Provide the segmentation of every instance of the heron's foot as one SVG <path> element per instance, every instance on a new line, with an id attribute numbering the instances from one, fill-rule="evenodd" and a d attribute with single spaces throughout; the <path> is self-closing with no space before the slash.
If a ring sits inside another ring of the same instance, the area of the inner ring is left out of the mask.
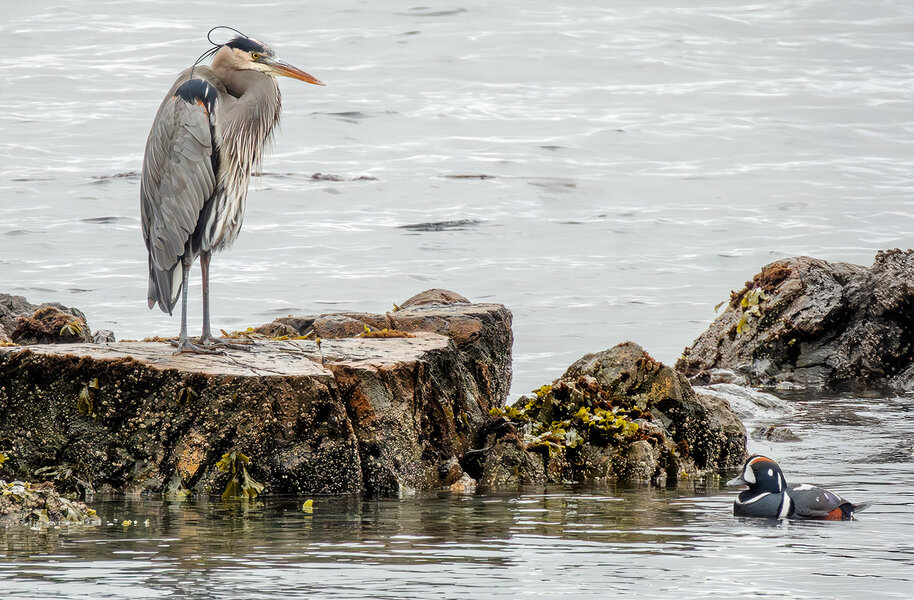
<path id="1" fill-rule="evenodd" d="M 240 338 L 218 338 L 205 334 L 200 339 L 200 343 L 205 347 L 213 351 L 217 348 L 222 348 L 246 351 L 250 351 L 253 345 L 253 341 Z"/>
<path id="2" fill-rule="evenodd" d="M 225 353 L 217 348 L 207 347 L 206 345 L 193 343 L 187 337 L 169 341 L 171 344 L 177 348 L 173 354 L 175 355 L 187 353 L 206 354 L 217 355 Z"/>

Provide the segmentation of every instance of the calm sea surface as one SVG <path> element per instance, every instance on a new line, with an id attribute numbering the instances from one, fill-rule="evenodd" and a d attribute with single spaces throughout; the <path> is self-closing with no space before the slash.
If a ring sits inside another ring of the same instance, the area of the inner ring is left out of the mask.
<path id="1" fill-rule="evenodd" d="M 176 333 L 179 319 L 146 309 L 146 256 L 139 228 L 138 177 L 145 140 L 158 104 L 176 75 L 206 49 L 205 32 L 217 23 L 234 26 L 273 45 L 279 56 L 328 82 L 323 88 L 283 79 L 284 119 L 262 177 L 254 181 L 243 233 L 233 248 L 213 260 L 214 327 L 240 329 L 285 315 L 347 310 L 384 311 L 426 287 L 445 287 L 477 301 L 503 302 L 515 313 L 515 396 L 552 379 L 580 356 L 632 338 L 664 362 L 672 362 L 714 317 L 713 306 L 769 261 L 798 254 L 869 265 L 877 249 L 910 246 L 914 227 L 914 5 L 909 0 L 663 1 L 430 3 L 335 0 L 228 3 L 211 0 L 43 2 L 2 3 L 0 71 L 0 291 L 80 307 L 94 329 L 112 329 L 119 339 Z M 0 538 L 0 596 L 18 598 L 269 598 L 290 597 L 367 598 L 607 597 L 618 591 L 634 597 L 908 598 L 914 577 L 914 448 L 910 398 L 808 400 L 791 416 L 763 415 L 759 422 L 786 422 L 805 439 L 800 444 L 750 444 L 780 459 L 790 480 L 825 483 L 849 498 L 879 502 L 855 523 L 759 524 L 730 516 L 731 493 L 712 480 L 663 491 L 553 489 L 509 497 L 425 498 L 383 503 L 319 500 L 312 516 L 299 514 L 296 499 L 241 505 L 107 501 L 98 506 L 108 525 L 89 530 L 9 533 Z M 199 278 L 191 287 L 190 328 L 200 330 Z"/>

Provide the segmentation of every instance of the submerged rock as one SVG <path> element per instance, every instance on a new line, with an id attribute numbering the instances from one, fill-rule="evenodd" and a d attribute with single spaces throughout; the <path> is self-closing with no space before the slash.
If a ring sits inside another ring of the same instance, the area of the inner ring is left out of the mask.
<path id="1" fill-rule="evenodd" d="M 802 441 L 800 437 L 796 435 L 793 431 L 786 427 L 773 425 L 769 426 L 762 425 L 755 428 L 751 433 L 751 437 L 756 440 L 765 440 L 775 442 L 795 442 Z"/>
<path id="2" fill-rule="evenodd" d="M 7 294 L 0 294 L 0 345 L 12 343 L 21 345 L 90 342 L 93 338 L 84 314 L 77 309 L 64 306 L 58 303 L 48 303 L 37 305 L 29 303 L 24 297 Z"/>
<path id="3" fill-rule="evenodd" d="M 914 388 L 914 250 L 878 252 L 871 268 L 843 263 L 832 263 L 808 257 L 797 257 L 777 261 L 766 266 L 741 290 L 733 293 L 726 309 L 682 356 L 676 368 L 698 383 L 709 383 L 714 369 L 729 369 L 746 378 L 751 385 L 805 386 L 830 388 L 889 384 L 906 390 Z"/>
<path id="4" fill-rule="evenodd" d="M 697 386 L 693 388 L 698 395 L 707 398 L 714 398 L 725 401 L 741 420 L 746 421 L 770 420 L 792 414 L 794 410 L 793 404 L 766 392 L 730 383 L 717 383 L 705 386 Z"/>
<path id="5" fill-rule="evenodd" d="M 638 345 L 628 341 L 603 352 L 587 355 L 570 366 L 562 377 L 536 391 L 534 396 L 520 398 L 513 406 L 490 411 L 495 419 L 479 432 L 483 437 L 476 443 L 488 453 L 477 460 L 476 470 L 481 470 L 480 487 L 534 483 L 580 481 L 666 482 L 687 474 L 693 476 L 740 466 L 746 455 L 746 430 L 724 400 L 697 396 L 684 376 L 654 360 Z"/>
<path id="6" fill-rule="evenodd" d="M 58 493 L 51 482 L 35 484 L 21 481 L 6 482 L 0 478 L 0 527 L 18 524 L 37 526 L 45 526 L 66 523 L 94 524 L 98 522 L 95 511 L 82 502 L 65 498 Z"/>
<path id="7" fill-rule="evenodd" d="M 463 482 L 464 489 L 471 485 L 462 472 L 443 467 L 463 458 L 492 407 L 503 406 L 511 382 L 511 313 L 499 304 L 425 304 L 381 315 L 288 317 L 258 329 L 250 353 L 231 349 L 224 355 L 174 355 L 169 343 L 134 342 L 0 348 L 0 451 L 11 451 L 7 468 L 22 478 L 48 466 L 63 467 L 99 491 L 222 493 L 230 477 L 216 465 L 233 450 L 251 460 L 244 466 L 254 480 L 266 486 L 264 493 L 327 494 L 360 493 L 386 497 Z M 336 339 L 303 339 L 318 321 L 344 323 Z M 275 332 L 286 339 L 267 339 L 265 332 Z M 360 337 L 341 337 L 356 330 Z"/>

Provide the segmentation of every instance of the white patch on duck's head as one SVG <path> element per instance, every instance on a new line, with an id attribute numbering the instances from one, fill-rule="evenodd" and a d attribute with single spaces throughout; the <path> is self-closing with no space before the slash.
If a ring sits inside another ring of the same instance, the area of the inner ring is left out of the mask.
<path id="1" fill-rule="evenodd" d="M 756 483 L 756 479 L 753 468 L 752 468 L 751 464 L 747 464 L 744 469 L 742 476 L 743 480 L 748 484 L 752 484 Z"/>

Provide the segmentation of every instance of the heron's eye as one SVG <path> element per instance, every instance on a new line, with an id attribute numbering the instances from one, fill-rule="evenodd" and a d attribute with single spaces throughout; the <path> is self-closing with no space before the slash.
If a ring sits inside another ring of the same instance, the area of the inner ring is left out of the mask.
<path id="1" fill-rule="evenodd" d="M 253 60 L 257 60 L 261 57 L 260 53 L 254 52 L 251 53 L 251 57 Z"/>

